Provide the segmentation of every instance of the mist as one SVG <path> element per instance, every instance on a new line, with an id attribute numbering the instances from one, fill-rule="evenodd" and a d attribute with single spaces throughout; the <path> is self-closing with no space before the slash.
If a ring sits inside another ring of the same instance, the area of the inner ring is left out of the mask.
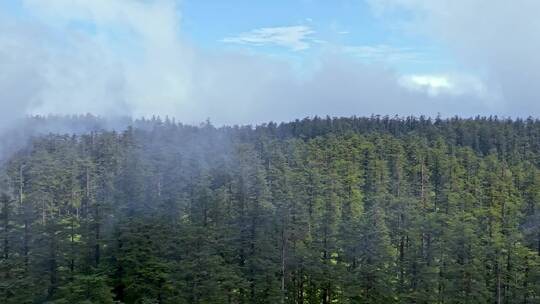
<path id="1" fill-rule="evenodd" d="M 538 0 L 495 1 L 483 0 L 312 0 L 250 1 L 152 0 L 0 0 L 0 297 L 5 304 L 32 303 L 291 303 L 540 303 L 540 95 L 535 83 L 540 77 L 540 25 Z M 352 7 L 361 11 L 351 17 Z"/>
<path id="2" fill-rule="evenodd" d="M 182 30 L 182 3 L 171 0 L 147 1 L 111 1 L 23 0 L 21 4 L 25 14 L 0 13 L 0 134 L 19 128 L 21 119 L 30 115 L 77 115 L 89 113 L 111 120 L 117 117 L 172 117 L 186 124 L 197 124 L 208 119 L 217 125 L 256 124 L 271 121 L 288 121 L 309 116 L 394 115 L 460 116 L 493 115 L 517 117 L 536 116 L 540 110 L 537 90 L 532 79 L 539 79 L 540 61 L 535 51 L 540 48 L 538 36 L 539 23 L 532 14 L 540 9 L 535 1 L 523 1 L 528 9 L 510 8 L 503 4 L 487 5 L 485 1 L 456 2 L 440 1 L 407 1 L 375 0 L 369 1 L 374 13 L 383 20 L 397 10 L 407 11 L 414 17 L 406 21 L 403 31 L 411 35 L 424 36 L 447 45 L 464 66 L 481 72 L 480 88 L 466 88 L 433 93 L 429 86 L 405 86 L 402 74 L 383 62 L 366 63 L 332 45 L 323 48 L 312 58 L 303 63 L 302 71 L 285 59 L 246 50 L 232 49 L 205 49 L 196 45 Z M 12 150 L 15 145 L 3 139 L 0 151 Z M 486 20 L 480 23 L 476 11 Z M 36 130 L 24 133 L 42 133 Z"/>

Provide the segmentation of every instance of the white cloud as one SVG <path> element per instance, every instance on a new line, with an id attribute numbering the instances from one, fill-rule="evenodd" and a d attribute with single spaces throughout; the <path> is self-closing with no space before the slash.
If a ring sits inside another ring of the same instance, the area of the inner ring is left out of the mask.
<path id="1" fill-rule="evenodd" d="M 424 90 L 412 90 L 400 85 L 400 75 L 380 64 L 366 64 L 342 52 L 327 52 L 317 56 L 300 76 L 291 65 L 274 57 L 222 51 L 210 52 L 199 49 L 183 39 L 176 2 L 172 0 L 146 1 L 116 0 L 49 0 L 25 0 L 26 8 L 33 18 L 21 20 L 8 15 L 0 17 L 0 84 L 0 125 L 5 118 L 29 113 L 56 114 L 93 113 L 103 115 L 169 115 L 187 123 L 196 123 L 209 118 L 217 124 L 257 123 L 271 120 L 282 121 L 313 115 L 427 114 L 470 115 L 493 113 L 498 110 L 484 103 L 484 99 L 466 89 L 463 94 L 440 94 L 431 96 Z M 313 42 L 311 29 L 302 26 L 299 34 L 277 39 L 281 45 L 300 50 Z M 93 25 L 91 32 L 72 27 L 73 22 Z M 375 54 L 386 51 L 368 50 Z"/>
<path id="2" fill-rule="evenodd" d="M 402 76 L 399 79 L 399 84 L 407 89 L 426 93 L 431 96 L 449 95 L 462 96 L 475 96 L 481 100 L 495 100 L 499 97 L 488 91 L 484 83 L 478 78 L 470 75 L 460 74 L 411 74 Z"/>
<path id="3" fill-rule="evenodd" d="M 451 91 L 454 86 L 447 77 L 438 75 L 407 75 L 400 78 L 400 84 L 409 89 L 414 90 L 425 91 L 429 94 L 433 96 L 438 95 L 442 92 Z"/>
<path id="4" fill-rule="evenodd" d="M 26 52 L 47 52 L 46 60 L 34 62 L 38 69 L 45 71 L 47 84 L 39 93 L 40 107 L 33 108 L 33 112 L 43 113 L 52 112 L 90 112 L 98 114 L 109 114 L 113 113 L 141 115 L 153 112 L 160 114 L 178 112 L 178 107 L 186 110 L 192 105 L 186 102 L 189 98 L 191 79 L 190 66 L 194 59 L 193 49 L 179 38 L 180 22 L 176 2 L 172 0 L 162 0 L 150 2 L 123 0 L 95 0 L 91 1 L 79 0 L 53 0 L 45 2 L 38 0 L 24 0 L 26 8 L 41 19 L 34 21 L 31 25 L 41 27 L 45 33 L 43 44 L 35 45 L 28 43 Z M 69 26 L 74 20 L 90 24 L 95 28 L 95 33 L 74 30 Z M 126 39 L 131 35 L 134 42 L 130 45 L 123 41 L 117 41 L 119 36 Z M 59 36 L 63 37 L 61 41 L 54 41 Z M 30 32 L 21 35 L 32 35 Z"/>
<path id="5" fill-rule="evenodd" d="M 299 25 L 298 26 L 268 27 L 257 29 L 234 36 L 222 39 L 221 41 L 227 43 L 233 43 L 251 45 L 255 46 L 272 45 L 289 48 L 295 51 L 304 50 L 310 48 L 312 42 L 316 41 L 311 37 L 316 32 L 307 26 Z"/>

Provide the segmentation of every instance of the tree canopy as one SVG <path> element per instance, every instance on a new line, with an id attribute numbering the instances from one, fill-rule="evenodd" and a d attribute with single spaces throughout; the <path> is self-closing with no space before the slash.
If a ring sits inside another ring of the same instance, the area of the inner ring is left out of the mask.
<path id="1" fill-rule="evenodd" d="M 195 127 L 157 118 L 135 121 L 123 131 L 57 132 L 33 137 L 30 144 L 3 161 L 0 189 L 0 303 L 262 303 L 321 304 L 341 303 L 540 303 L 540 122 L 536 120 L 485 118 L 464 119 L 372 117 L 312 118 L 289 123 L 217 128 L 208 123 Z"/>

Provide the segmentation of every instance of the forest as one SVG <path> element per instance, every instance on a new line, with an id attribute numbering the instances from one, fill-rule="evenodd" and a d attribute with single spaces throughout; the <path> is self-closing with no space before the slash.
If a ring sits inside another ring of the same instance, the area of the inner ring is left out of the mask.
<path id="1" fill-rule="evenodd" d="M 195 303 L 259 304 L 424 303 L 540 303 L 540 120 L 496 117 L 448 118 L 370 116 L 342 118 L 316 117 L 285 123 L 268 123 L 255 126 L 214 126 L 209 122 L 194 126 L 158 118 L 136 120 L 121 128 L 99 127 L 99 122 L 89 130 L 41 132 L 32 135 L 28 142 L 5 155 L 0 164 L 0 304 L 45 303 L 63 304 L 80 303 L 170 304 Z M 73 117 L 64 119 L 87 124 L 99 118 Z M 32 118 L 39 127 L 53 118 Z"/>

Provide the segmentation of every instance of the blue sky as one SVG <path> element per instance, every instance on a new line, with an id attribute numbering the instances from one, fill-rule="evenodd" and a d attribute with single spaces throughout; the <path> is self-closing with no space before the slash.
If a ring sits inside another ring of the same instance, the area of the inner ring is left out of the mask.
<path id="1" fill-rule="evenodd" d="M 226 0 L 12 0 L 0 2 L 0 120 L 27 114 L 78 114 L 150 116 L 155 114 L 173 116 L 185 122 L 195 123 L 209 118 L 218 123 L 257 123 L 271 120 L 282 121 L 316 115 L 417 115 L 470 116 L 483 115 L 524 116 L 540 114 L 540 94 L 534 84 L 540 77 L 540 21 L 535 12 L 540 11 L 540 0 L 519 0 L 519 6 L 506 1 L 476 0 L 276 0 L 270 1 Z M 1 113 L 17 113 L 7 116 Z"/>
<path id="2" fill-rule="evenodd" d="M 379 60 L 400 71 L 411 73 L 438 73 L 457 68 L 449 54 L 445 52 L 433 41 L 415 34 L 399 30 L 400 23 L 405 21 L 410 17 L 406 10 L 402 10 L 386 18 L 379 18 L 365 1 L 353 0 L 337 0 L 333 1 L 311 0 L 244 1 L 240 0 L 224 1 L 213 0 L 203 1 L 186 0 L 181 2 L 181 16 L 183 32 L 198 45 L 205 48 L 246 50 L 300 60 L 308 59 L 322 51 L 336 49 L 341 49 L 354 55 L 360 60 L 368 61 Z M 227 37 L 237 37 L 258 29 L 292 27 L 297 26 L 307 27 L 312 32 L 303 39 L 309 45 L 307 49 L 295 50 L 286 46 L 276 46 L 270 42 L 260 45 L 227 43 L 222 40 Z"/>
<path id="3" fill-rule="evenodd" d="M 400 28 L 411 17 L 408 11 L 400 10 L 384 18 L 376 15 L 368 3 L 361 0 L 285 0 L 261 1 L 231 0 L 227 1 L 211 0 L 178 0 L 178 17 L 182 29 L 181 34 L 197 46 L 209 50 L 223 50 L 244 51 L 279 57 L 298 65 L 317 57 L 321 52 L 332 51 L 345 52 L 361 61 L 368 62 L 377 61 L 403 73 L 443 73 L 460 69 L 448 52 L 433 40 Z M 271 29 L 275 28 L 290 29 L 302 27 L 311 32 L 300 39 L 308 45 L 305 49 L 297 50 L 287 45 L 275 45 L 270 41 L 258 44 L 225 42 L 224 39 L 243 36 L 259 29 Z M 46 18 L 38 12 L 29 11 L 22 0 L 13 0 L 0 3 L 0 7 L 10 15 L 21 19 Z M 68 24 L 71 29 L 95 32 L 94 23 L 74 19 Z M 125 39 L 130 35 L 119 28 L 110 28 L 110 35 Z M 47 22 L 54 24 L 55 20 L 49 16 Z M 134 49 L 126 47 L 126 52 Z"/>

